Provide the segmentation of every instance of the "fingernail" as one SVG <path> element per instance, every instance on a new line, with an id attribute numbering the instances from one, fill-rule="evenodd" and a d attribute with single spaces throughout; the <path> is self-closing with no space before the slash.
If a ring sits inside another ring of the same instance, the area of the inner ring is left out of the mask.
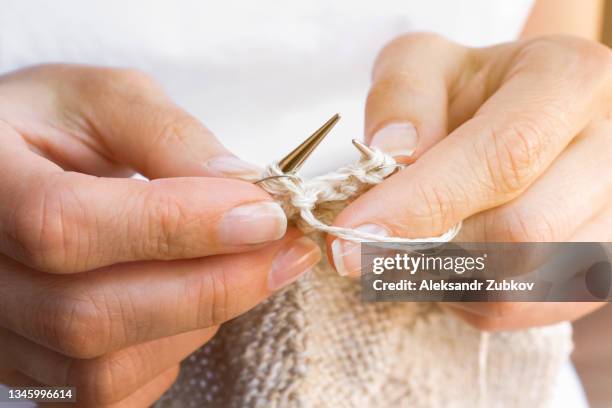
<path id="1" fill-rule="evenodd" d="M 317 243 L 306 237 L 302 237 L 292 241 L 277 254 L 272 264 L 268 282 L 270 290 L 275 291 L 293 282 L 302 275 L 319 262 L 321 258 L 321 253 Z"/>
<path id="2" fill-rule="evenodd" d="M 225 214 L 221 220 L 219 226 L 219 239 L 221 243 L 231 245 L 256 244 L 279 239 L 285 234 L 287 226 L 287 219 L 283 210 L 276 202 L 259 202 L 239 206 L 232 209 Z"/>
<path id="3" fill-rule="evenodd" d="M 357 242 L 348 241 L 337 238 L 331 245 L 334 264 L 339 275 L 344 276 L 359 276 L 361 273 L 361 244 Z M 365 224 L 355 228 L 356 230 L 375 234 L 382 236 L 388 236 L 389 234 L 385 228 L 375 224 Z"/>
<path id="4" fill-rule="evenodd" d="M 221 156 L 214 157 L 206 162 L 204 165 L 205 169 L 210 172 L 213 176 L 242 178 L 247 180 L 256 179 L 261 175 L 262 169 L 259 167 L 250 163 L 246 162 L 235 156 L 229 155 Z"/>
<path id="5" fill-rule="evenodd" d="M 378 148 L 384 152 L 394 157 L 403 156 L 409 157 L 413 155 L 416 150 L 418 140 L 418 136 L 414 125 L 408 122 L 396 122 L 394 123 L 390 123 L 376 132 L 371 141 L 370 145 Z"/>

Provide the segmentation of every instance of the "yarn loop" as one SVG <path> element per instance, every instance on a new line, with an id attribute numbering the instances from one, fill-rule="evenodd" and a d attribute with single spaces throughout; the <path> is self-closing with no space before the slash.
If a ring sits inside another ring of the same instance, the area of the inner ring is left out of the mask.
<path id="1" fill-rule="evenodd" d="M 284 174 L 276 163 L 269 166 L 259 185 L 267 191 L 281 204 L 289 219 L 293 219 L 303 229 L 307 231 L 314 230 L 324 232 L 349 241 L 363 242 L 402 243 L 408 244 L 421 243 L 442 243 L 450 241 L 455 237 L 461 227 L 461 223 L 454 226 L 448 231 L 438 236 L 413 239 L 383 236 L 353 229 L 329 225 L 320 220 L 318 216 L 324 211 L 326 203 L 341 203 L 355 198 L 373 186 L 380 183 L 402 166 L 396 163 L 392 157 L 377 149 L 373 149 L 374 153 L 371 158 L 363 158 L 356 163 L 341 168 L 333 172 L 307 180 L 296 174 Z"/>

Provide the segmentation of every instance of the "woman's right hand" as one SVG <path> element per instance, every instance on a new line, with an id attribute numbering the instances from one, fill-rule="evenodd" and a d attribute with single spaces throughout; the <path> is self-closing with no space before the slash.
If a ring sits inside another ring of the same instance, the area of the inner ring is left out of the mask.
<path id="1" fill-rule="evenodd" d="M 76 385 L 80 403 L 85 405 L 142 406 L 154 402 L 174 380 L 180 361 L 212 337 L 218 325 L 250 309 L 273 292 L 290 283 L 321 258 L 317 245 L 292 229 L 286 234 L 286 217 L 269 195 L 250 183 L 230 178 L 256 176 L 259 170 L 230 154 L 202 124 L 173 104 L 150 78 L 138 71 L 51 64 L 0 76 L 0 373 L 18 372 L 26 384 Z M 127 178 L 136 171 L 153 180 L 149 182 Z"/>

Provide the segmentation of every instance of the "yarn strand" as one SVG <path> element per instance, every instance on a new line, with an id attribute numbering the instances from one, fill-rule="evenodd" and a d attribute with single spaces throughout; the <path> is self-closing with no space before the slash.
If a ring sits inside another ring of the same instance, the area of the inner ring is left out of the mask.
<path id="1" fill-rule="evenodd" d="M 351 199 L 364 192 L 369 188 L 379 183 L 392 174 L 400 167 L 391 156 L 385 154 L 379 150 L 374 150 L 374 156 L 369 159 L 363 159 L 356 163 L 341 168 L 333 172 L 307 180 L 302 179 L 298 174 L 284 174 L 276 164 L 270 165 L 259 184 L 280 202 L 289 218 L 299 218 L 311 229 L 327 233 L 346 240 L 356 242 L 372 242 L 406 244 L 425 243 L 437 244 L 451 241 L 457 234 L 461 227 L 461 222 L 441 235 L 414 239 L 399 237 L 389 237 L 348 228 L 329 225 L 321 221 L 315 214 L 318 205 L 326 202 L 343 201 Z"/>

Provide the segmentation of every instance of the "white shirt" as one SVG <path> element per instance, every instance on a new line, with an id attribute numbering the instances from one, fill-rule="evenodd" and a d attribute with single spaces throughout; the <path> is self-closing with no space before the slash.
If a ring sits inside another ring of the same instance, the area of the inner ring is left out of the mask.
<path id="1" fill-rule="evenodd" d="M 462 1 L 428 0 L 325 1 L 239 0 L 208 1 L 188 0 L 124 0 L 86 1 L 4 0 L 0 14 L 0 72 L 42 62 L 67 62 L 137 67 L 155 76 L 177 102 L 204 122 L 228 148 L 243 158 L 262 165 L 283 156 L 333 114 L 339 112 L 344 118 L 308 162 L 307 169 L 329 170 L 357 158 L 349 139 L 362 137 L 364 103 L 369 85 L 371 65 L 381 47 L 397 35 L 412 31 L 434 31 L 466 45 L 479 46 L 512 40 L 517 37 L 530 10 L 532 0 L 466 0 Z"/>

